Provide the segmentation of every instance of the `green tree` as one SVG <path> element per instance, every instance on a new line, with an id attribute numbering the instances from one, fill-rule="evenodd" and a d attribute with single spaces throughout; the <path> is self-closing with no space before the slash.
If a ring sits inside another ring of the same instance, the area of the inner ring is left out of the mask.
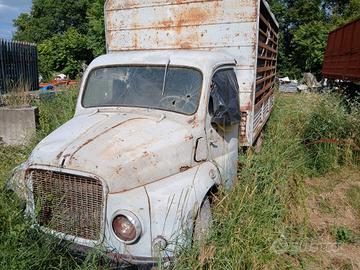
<path id="1" fill-rule="evenodd" d="M 290 56 L 291 60 L 299 67 L 301 71 L 311 72 L 317 74 L 315 75 L 320 75 L 319 72 L 321 70 L 323 61 L 323 56 L 326 45 L 328 33 L 329 33 L 329 25 L 325 24 L 322 22 L 312 22 L 299 26 L 293 33 L 292 46 L 293 50 Z"/>
<path id="2" fill-rule="evenodd" d="M 311 71 L 320 77 L 323 60 L 324 50 L 326 46 L 328 33 L 338 27 L 356 18 L 360 17 L 360 0 L 269 0 L 272 10 L 279 22 L 280 27 L 279 40 L 279 74 L 293 77 L 300 77 L 304 71 Z"/>
<path id="3" fill-rule="evenodd" d="M 52 0 L 33 0 L 32 7 L 30 14 L 23 13 L 13 22 L 17 30 L 14 36 L 15 40 L 38 43 L 40 68 L 40 72 L 46 79 L 50 79 L 51 75 L 55 72 L 61 72 L 71 76 L 75 77 L 84 64 L 88 64 L 95 57 L 105 52 L 105 37 L 103 12 L 104 0 L 66 0 L 62 1 Z"/>
<path id="4" fill-rule="evenodd" d="M 87 12 L 88 24 L 88 32 L 87 34 L 89 47 L 90 47 L 94 56 L 98 56 L 105 53 L 105 36 L 104 15 L 104 11 L 103 11 L 105 0 L 94 0 Z"/>
<path id="5" fill-rule="evenodd" d="M 85 34 L 87 31 L 87 18 L 86 14 L 91 0 L 68 0 L 64 1 L 46 0 L 33 0 L 30 14 L 21 14 L 14 22 L 14 24 L 17 29 L 13 39 L 24 41 L 39 43 L 55 35 L 64 33 L 71 27 L 76 28 L 81 33 Z"/>
<path id="6" fill-rule="evenodd" d="M 51 76 L 53 71 L 61 72 L 68 75 L 72 78 L 76 77 L 82 69 L 84 64 L 88 62 L 92 57 L 92 53 L 88 46 L 86 35 L 82 34 L 75 28 L 69 28 L 66 33 L 56 35 L 40 44 L 38 45 L 39 55 L 39 63 L 40 73 L 48 80 Z"/>
<path id="7" fill-rule="evenodd" d="M 350 0 L 346 10 L 345 10 L 344 14 L 347 21 L 350 21 L 355 19 L 360 18 L 360 0 Z"/>

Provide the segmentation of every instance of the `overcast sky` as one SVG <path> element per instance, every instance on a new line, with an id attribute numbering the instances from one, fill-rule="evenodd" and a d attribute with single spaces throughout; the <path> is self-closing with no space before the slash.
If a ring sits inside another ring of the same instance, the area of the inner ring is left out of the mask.
<path id="1" fill-rule="evenodd" d="M 11 39 L 14 31 L 13 22 L 13 20 L 17 18 L 19 14 L 25 12 L 29 12 L 31 8 L 31 6 L 32 0 L 0 0 L 0 38 Z"/>

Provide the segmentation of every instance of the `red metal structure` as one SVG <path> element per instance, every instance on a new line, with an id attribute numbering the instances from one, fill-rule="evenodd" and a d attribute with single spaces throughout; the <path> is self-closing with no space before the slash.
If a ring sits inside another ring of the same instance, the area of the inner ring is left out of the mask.
<path id="1" fill-rule="evenodd" d="M 339 28 L 329 33 L 328 41 L 325 53 L 323 68 L 322 72 L 324 77 L 330 79 L 337 79 L 355 82 L 360 82 L 360 18 Z"/>

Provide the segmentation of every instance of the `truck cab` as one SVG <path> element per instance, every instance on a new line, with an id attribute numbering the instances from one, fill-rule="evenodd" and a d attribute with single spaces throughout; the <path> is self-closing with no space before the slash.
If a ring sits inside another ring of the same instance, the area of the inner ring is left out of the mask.
<path id="1" fill-rule="evenodd" d="M 84 76 L 74 118 L 45 138 L 33 151 L 27 163 L 26 181 L 30 191 L 27 210 L 39 226 L 46 231 L 85 247 L 104 246 L 107 252 L 118 258 L 138 262 L 154 262 L 159 258 L 170 258 L 175 254 L 176 248 L 191 239 L 196 218 L 209 192 L 221 184 L 230 187 L 237 173 L 238 137 L 240 117 L 238 94 L 238 85 L 235 72 L 235 60 L 224 54 L 213 52 L 179 51 L 127 52 L 115 53 L 102 56 L 93 61 Z"/>

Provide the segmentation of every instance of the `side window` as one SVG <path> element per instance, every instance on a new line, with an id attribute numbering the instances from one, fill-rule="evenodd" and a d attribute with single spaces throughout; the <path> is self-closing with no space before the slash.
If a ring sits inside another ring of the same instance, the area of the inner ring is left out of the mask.
<path id="1" fill-rule="evenodd" d="M 236 75 L 233 69 L 224 69 L 216 72 L 213 76 L 211 85 L 209 102 L 209 106 L 208 110 L 211 117 L 211 124 L 219 126 L 226 126 L 238 124 L 240 123 L 241 115 L 240 117 L 239 96 L 239 88 L 237 80 Z"/>

